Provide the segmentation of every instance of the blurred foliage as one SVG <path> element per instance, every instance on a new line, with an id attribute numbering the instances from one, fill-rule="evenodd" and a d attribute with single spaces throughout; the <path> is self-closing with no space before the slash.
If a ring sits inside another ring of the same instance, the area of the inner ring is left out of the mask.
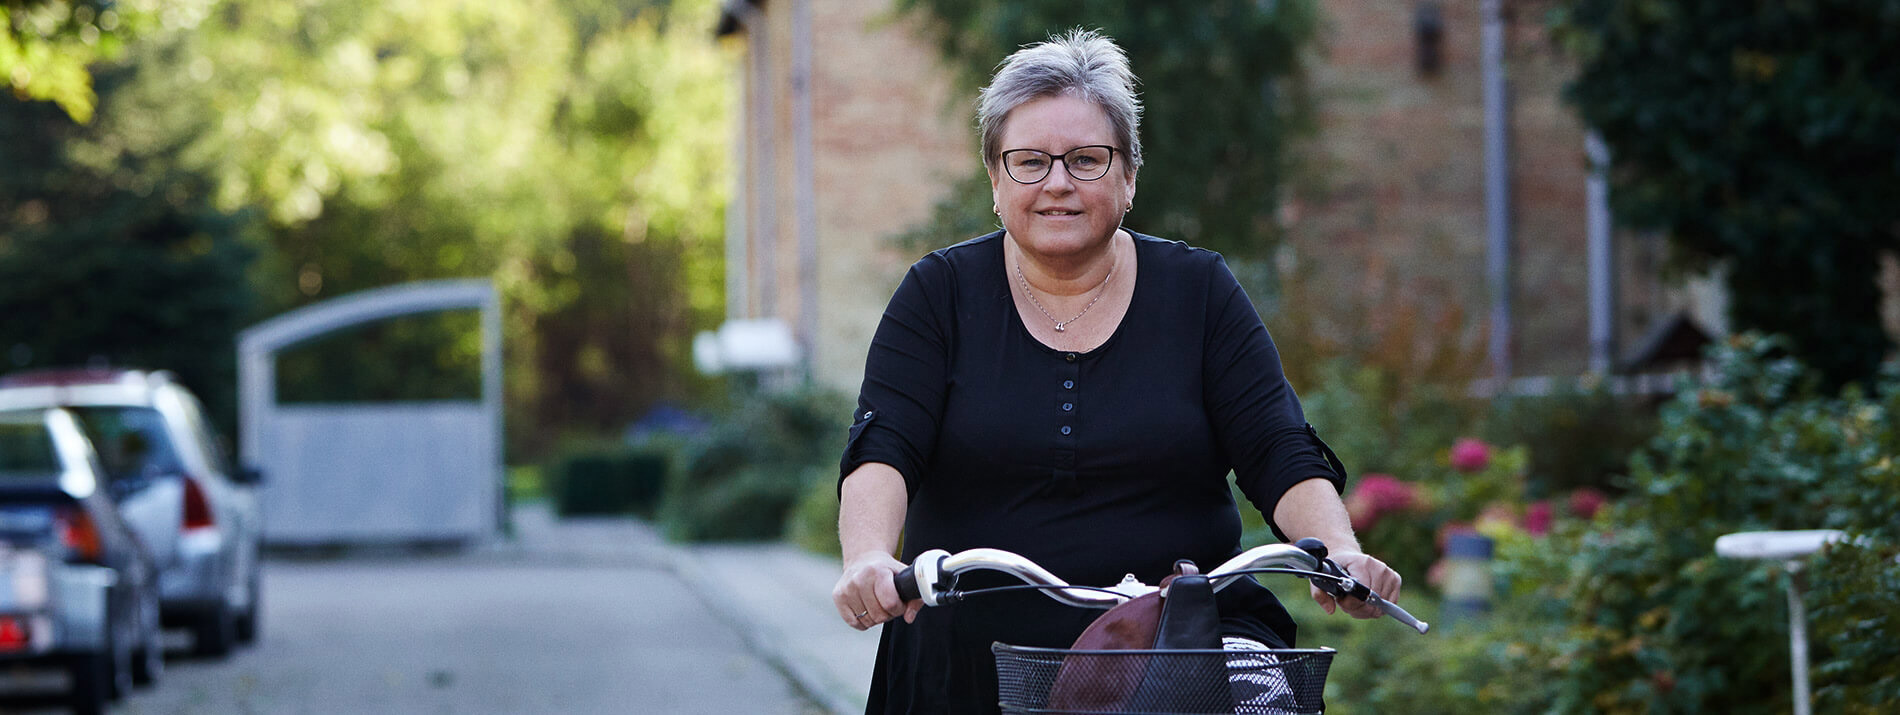
<path id="1" fill-rule="evenodd" d="M 1344 714 L 1392 712 L 1427 714 L 1476 713 L 1545 713 L 1554 685 L 1547 677 L 1536 644 L 1563 631 L 1560 620 L 1513 612 L 1457 623 L 1446 622 L 1438 603 L 1427 594 L 1412 590 L 1409 581 L 1402 598 L 1409 613 L 1434 625 L 1430 633 L 1421 636 L 1386 618 L 1370 622 L 1325 613 L 1307 597 L 1305 584 L 1264 581 L 1280 595 L 1299 627 L 1298 647 L 1329 647 L 1338 650 L 1325 689 L 1326 712 Z"/>
<path id="2" fill-rule="evenodd" d="M 1587 487 L 1613 493 L 1620 491 L 1631 458 L 1657 431 L 1655 408 L 1647 398 L 1617 395 L 1601 384 L 1593 389 L 1568 389 L 1546 396 L 1503 396 L 1495 399 L 1482 431 L 1493 443 L 1525 445 L 1530 451 L 1528 495 L 1537 498 Z"/>
<path id="3" fill-rule="evenodd" d="M 1789 708 L 1787 629 L 1780 564 L 1718 558 L 1712 548 L 1716 536 L 1746 530 L 1838 528 L 1867 537 L 1862 547 L 1837 547 L 1813 563 L 1809 597 L 1816 692 L 1840 707 L 1894 708 L 1892 673 L 1877 656 L 1893 652 L 1892 583 L 1896 577 L 1894 529 L 1900 509 L 1891 497 L 1900 485 L 1892 465 L 1896 379 L 1887 377 L 1877 400 L 1852 392 L 1836 398 L 1814 390 L 1818 379 L 1786 354 L 1783 341 L 1742 335 L 1710 352 L 1720 377 L 1700 388 L 1685 390 L 1663 407 L 1658 436 L 1632 460 L 1628 494 L 1589 523 L 1560 523 L 1549 538 L 1501 533 L 1495 570 L 1499 583 L 1495 617 L 1509 623 L 1561 623 L 1560 632 L 1538 627 L 1496 645 L 1523 654 L 1522 667 L 1549 685 L 1524 707 L 1498 708 L 1502 711 L 1607 712 L 1786 712 Z M 1445 683 L 1445 688 L 1482 688 L 1485 682 Z"/>
<path id="4" fill-rule="evenodd" d="M 167 27 L 191 21 L 211 0 L 0 0 L 0 86 L 8 87 L 15 98 L 28 101 L 39 100 L 55 102 L 74 122 L 89 122 L 97 101 L 89 65 L 119 56 L 128 38 L 134 38 L 155 26 Z"/>
<path id="5" fill-rule="evenodd" d="M 1817 712 L 1889 712 L 1900 705 L 1900 684 L 1890 667 L 1900 644 L 1900 502 L 1900 474 L 1891 457 L 1899 447 L 1900 370 L 1883 375 L 1873 396 L 1851 390 L 1837 397 L 1814 389 L 1821 380 L 1786 354 L 1785 341 L 1742 335 L 1710 352 L 1719 375 L 1712 383 L 1682 392 L 1662 408 L 1658 435 L 1631 460 L 1627 495 L 1591 520 L 1558 519 L 1545 537 L 1480 513 L 1477 528 L 1496 543 L 1492 612 L 1474 620 L 1445 624 L 1417 642 L 1393 635 L 1389 625 L 1323 617 L 1301 599 L 1286 599 L 1302 627 L 1302 645 L 1341 648 L 1328 689 L 1329 705 L 1342 712 L 1495 712 L 1499 713 L 1784 712 L 1789 710 L 1787 614 L 1781 563 L 1717 558 L 1712 548 L 1716 536 L 1743 530 L 1833 528 L 1847 530 L 1857 541 L 1828 547 L 1804 570 Z M 1407 607 L 1428 620 L 1442 616 L 1429 596 L 1407 579 Z"/>
<path id="6" fill-rule="evenodd" d="M 787 533 L 788 518 L 808 491 L 821 488 L 835 493 L 835 467 L 853 403 L 846 396 L 813 383 L 795 389 L 755 393 L 744 398 L 728 413 L 719 418 L 705 434 L 685 443 L 679 467 L 671 473 L 661 501 L 659 522 L 670 539 L 690 541 L 779 539 Z"/>
<path id="7" fill-rule="evenodd" d="M 655 515 L 673 458 L 673 453 L 649 446 L 637 447 L 618 445 L 614 447 L 565 452 L 553 460 L 551 491 L 557 515 L 565 516 L 612 514 Z"/>
<path id="8" fill-rule="evenodd" d="M 1473 433 L 1482 417 L 1485 403 L 1467 396 L 1464 384 L 1417 381 L 1392 371 L 1343 359 L 1331 359 L 1308 369 L 1317 379 L 1301 391 L 1301 406 L 1323 439 L 1341 456 L 1352 474 L 1380 472 L 1404 475 L 1422 466 L 1445 463 L 1444 452 L 1457 437 Z"/>
<path id="9" fill-rule="evenodd" d="M 786 538 L 796 545 L 811 552 L 838 557 L 843 556 L 839 536 L 840 500 L 839 481 L 831 477 L 831 471 L 823 471 L 813 477 L 794 507 L 786 527 Z"/>
<path id="10" fill-rule="evenodd" d="M 455 400 L 478 401 L 482 398 L 482 368 L 479 339 L 480 312 L 471 310 L 410 315 L 356 326 L 293 345 L 279 353 L 275 373 L 278 384 L 276 392 L 278 404 L 303 403 L 375 402 Z M 363 355 L 374 355 L 375 360 L 362 360 Z"/>
<path id="11" fill-rule="evenodd" d="M 1270 3 L 1230 0 L 1175 4 L 1040 0 L 1026 1 L 900 0 L 899 9 L 929 17 L 943 57 L 956 74 L 973 117 L 975 90 L 987 82 L 997 63 L 1020 46 L 1077 26 L 1101 29 L 1125 49 L 1140 83 L 1145 109 L 1140 133 L 1144 160 L 1135 207 L 1125 222 L 1138 230 L 1239 256 L 1264 254 L 1278 239 L 1277 211 L 1282 187 L 1288 184 L 1291 139 L 1308 130 L 1311 118 L 1301 69 L 1317 23 L 1314 1 L 1290 0 Z M 908 246 L 932 249 L 993 230 L 989 191 L 979 157 L 972 157 L 969 176 L 939 208 L 932 222 L 899 239 Z"/>
<path id="12" fill-rule="evenodd" d="M 124 158 L 124 167 L 137 167 L 141 174 L 132 181 L 121 171 L 96 169 L 73 161 L 67 147 L 98 136 L 99 126 L 80 126 L 54 105 L 0 98 L 0 241 L 0 323 L 0 369 L 103 365 L 170 370 L 207 405 L 212 420 L 228 435 L 235 422 L 235 333 L 253 316 L 253 294 L 243 277 L 255 260 L 256 223 L 246 212 L 224 213 L 203 200 L 210 182 L 202 175 L 175 168 L 175 154 L 164 147 Z M 100 85 L 108 91 L 122 82 L 123 73 L 102 72 Z"/>
<path id="13" fill-rule="evenodd" d="M 76 163 L 122 184 L 153 183 L 168 170 L 209 177 L 195 193 L 224 211 L 254 208 L 267 220 L 249 276 L 260 317 L 352 292 L 416 280 L 477 276 L 492 278 L 503 294 L 509 450 L 530 459 L 552 447 L 562 428 L 615 431 L 657 399 L 693 397 L 713 387 L 690 369 L 688 340 L 723 315 L 722 250 L 732 56 L 711 36 L 718 9 L 712 0 L 618 3 L 595 0 L 440 0 L 394 4 L 357 0 L 312 0 L 295 4 L 228 0 L 145 34 L 124 53 L 125 85 L 102 95 L 94 131 L 66 149 Z M 480 351 L 476 332 L 386 328 L 378 348 L 413 354 L 425 365 L 456 361 Z M 312 395 L 375 393 L 388 370 L 308 370 Z M 135 158 L 162 154 L 163 165 L 142 165 Z"/>
<path id="14" fill-rule="evenodd" d="M 1886 546 L 1864 547 L 1838 546 L 1829 549 L 1815 560 L 1805 596 L 1816 637 L 1815 648 L 1824 656 L 1816 660 L 1813 672 L 1815 701 L 1818 711 L 1866 714 L 1890 712 L 1900 704 L 1900 675 L 1890 666 L 1900 658 L 1900 583 L 1900 552 L 1889 528 L 1888 535 L 1875 542 Z M 1889 498 L 1900 489 L 1888 468 L 1883 496 Z"/>
<path id="15" fill-rule="evenodd" d="M 1900 129 L 1900 4 L 1891 0 L 1567 0 L 1550 14 L 1557 35 L 1577 57 L 1580 71 L 1568 94 L 1585 123 L 1600 133 L 1612 151 L 1610 198 L 1619 223 L 1668 234 L 1678 263 L 1689 269 L 1720 268 L 1729 290 L 1731 315 L 1736 328 L 1786 334 L 1795 353 L 1819 371 L 1828 387 L 1871 378 L 1893 343 L 1881 325 L 1878 256 L 1900 248 Z"/>

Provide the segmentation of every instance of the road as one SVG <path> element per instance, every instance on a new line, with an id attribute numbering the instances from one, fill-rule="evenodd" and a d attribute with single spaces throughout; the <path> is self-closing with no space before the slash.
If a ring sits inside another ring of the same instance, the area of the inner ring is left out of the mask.
<path id="1" fill-rule="evenodd" d="M 749 651 L 738 634 L 659 561 L 640 549 L 609 548 L 552 555 L 478 553 L 357 555 L 322 559 L 274 559 L 267 566 L 262 641 L 220 662 L 173 657 L 160 684 L 126 699 L 114 712 L 133 714 L 216 713 L 776 713 L 803 715 L 820 712 L 773 667 Z M 58 712 L 30 699 L 0 699 L 0 712 Z"/>

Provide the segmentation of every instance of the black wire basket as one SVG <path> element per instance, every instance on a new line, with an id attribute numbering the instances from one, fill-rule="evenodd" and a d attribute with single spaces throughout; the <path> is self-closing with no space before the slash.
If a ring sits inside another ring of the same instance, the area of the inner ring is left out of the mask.
<path id="1" fill-rule="evenodd" d="M 991 646 L 997 662 L 1000 706 L 1004 713 L 1051 713 L 1304 715 L 1324 712 L 1323 694 L 1325 679 L 1335 652 L 1331 649 L 1222 650 L 1076 650 L 1020 647 L 997 643 Z"/>

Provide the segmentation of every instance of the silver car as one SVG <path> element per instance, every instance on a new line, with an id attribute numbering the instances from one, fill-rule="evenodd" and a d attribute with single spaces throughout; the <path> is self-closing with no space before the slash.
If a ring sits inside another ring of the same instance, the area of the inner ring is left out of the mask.
<path id="1" fill-rule="evenodd" d="M 76 417 L 97 450 L 112 485 L 110 492 L 127 522 L 143 541 L 157 566 L 163 619 L 167 626 L 187 626 L 194 634 L 194 653 L 222 657 L 236 645 L 257 638 L 261 591 L 259 548 L 261 529 L 256 472 L 233 470 L 197 399 L 168 373 L 127 370 L 52 370 L 10 374 L 0 380 L 0 410 L 36 407 L 62 407 Z"/>
<path id="2" fill-rule="evenodd" d="M 95 453 L 72 414 L 57 408 L 0 412 L 0 666 L 9 669 L 58 669 L 69 673 L 70 704 L 77 713 L 98 713 L 135 683 L 151 684 L 164 669 L 156 577 L 151 559 L 108 495 L 108 483 Z"/>

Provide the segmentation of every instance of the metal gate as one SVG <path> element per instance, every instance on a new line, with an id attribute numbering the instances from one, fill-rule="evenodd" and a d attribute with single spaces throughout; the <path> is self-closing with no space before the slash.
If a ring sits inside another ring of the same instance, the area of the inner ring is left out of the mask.
<path id="1" fill-rule="evenodd" d="M 501 397 L 501 327 L 499 301 L 494 288 L 485 280 L 450 280 L 407 284 L 353 294 L 295 310 L 247 329 L 239 335 L 240 447 L 243 463 L 263 470 L 264 540 L 276 545 L 473 541 L 497 534 L 504 516 Z M 482 381 L 480 400 L 293 405 L 279 405 L 276 393 L 277 353 L 298 343 L 354 326 L 413 314 L 467 309 L 481 310 Z"/>

